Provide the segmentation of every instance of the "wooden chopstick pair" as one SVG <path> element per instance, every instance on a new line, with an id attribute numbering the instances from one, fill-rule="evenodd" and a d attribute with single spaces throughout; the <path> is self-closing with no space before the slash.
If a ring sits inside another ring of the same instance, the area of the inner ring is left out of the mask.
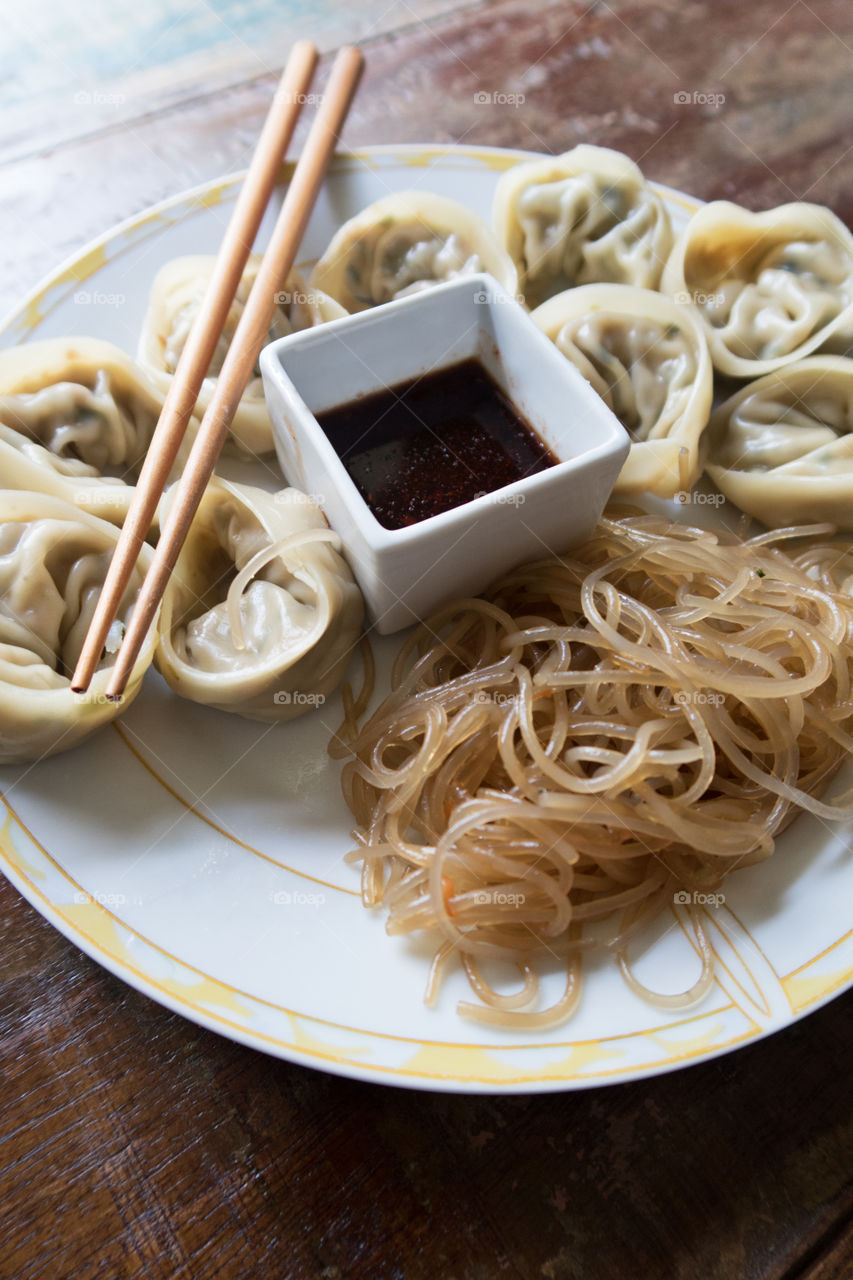
<path id="1" fill-rule="evenodd" d="M 119 701 L 149 629 L 266 338 L 277 305 L 275 297 L 291 269 L 361 73 L 364 61 L 358 48 L 346 47 L 338 53 L 320 106 L 299 159 L 258 272 L 182 474 L 170 512 L 136 602 L 107 686 L 107 697 Z M 275 95 L 218 254 L 207 290 L 183 351 L 140 475 L 71 683 L 72 690 L 81 694 L 88 689 L 173 465 L 298 118 L 317 62 L 317 50 L 308 42 L 299 42 L 293 49 Z"/>

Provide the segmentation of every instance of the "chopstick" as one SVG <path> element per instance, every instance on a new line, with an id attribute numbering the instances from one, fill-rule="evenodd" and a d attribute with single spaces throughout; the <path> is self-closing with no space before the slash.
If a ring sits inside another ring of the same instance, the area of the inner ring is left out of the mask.
<path id="1" fill-rule="evenodd" d="M 276 306 L 275 295 L 290 271 L 360 77 L 364 59 L 356 47 L 345 47 L 338 52 L 321 104 L 297 164 L 260 267 L 177 488 L 170 512 L 139 594 L 105 693 L 112 700 L 119 700 L 148 632 L 226 437 L 230 425 L 267 336 Z"/>
<path id="2" fill-rule="evenodd" d="M 171 471 L 265 211 L 267 207 L 317 63 L 318 51 L 309 41 L 299 41 L 293 47 L 266 118 L 230 220 L 226 230 L 204 296 L 182 352 L 155 431 L 72 678 L 71 689 L 79 694 L 88 689 L 152 521 L 158 502 Z"/>

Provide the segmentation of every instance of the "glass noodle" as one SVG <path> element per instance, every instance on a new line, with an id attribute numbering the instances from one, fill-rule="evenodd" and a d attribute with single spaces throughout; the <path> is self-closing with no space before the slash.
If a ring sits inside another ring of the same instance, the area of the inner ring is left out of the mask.
<path id="1" fill-rule="evenodd" d="M 345 760 L 342 789 L 355 819 L 364 903 L 386 906 L 389 934 L 427 933 L 437 944 L 426 996 L 431 1000 L 448 963 L 459 956 L 476 1001 L 459 1006 L 468 1017 L 511 1027 L 549 1027 L 570 1016 L 579 998 L 582 955 L 603 932 L 632 988 L 650 996 L 632 975 L 624 952 L 629 938 L 672 904 L 679 891 L 713 893 L 731 871 L 771 857 L 777 836 L 801 809 L 831 820 L 853 815 L 853 793 L 829 804 L 820 797 L 852 746 L 853 600 L 841 589 L 853 570 L 849 551 L 816 540 L 831 531 L 823 525 L 742 541 L 643 515 L 610 511 L 586 544 L 563 557 L 517 568 L 481 598 L 457 600 L 406 637 L 394 664 L 390 692 L 363 724 L 373 679 L 371 667 L 359 698 L 345 693 L 345 721 L 330 751 Z M 688 993 L 657 998 L 666 1007 L 684 1007 L 703 997 L 713 979 L 712 955 L 701 925 L 702 908 L 690 907 L 703 973 Z M 565 991 L 555 1004 L 542 1008 L 536 962 L 556 954 L 566 969 Z M 495 959 L 512 961 L 519 973 L 518 988 L 508 994 L 489 984 L 484 965 Z M 792 557 L 773 545 L 774 538 L 806 538 L 806 550 Z"/>

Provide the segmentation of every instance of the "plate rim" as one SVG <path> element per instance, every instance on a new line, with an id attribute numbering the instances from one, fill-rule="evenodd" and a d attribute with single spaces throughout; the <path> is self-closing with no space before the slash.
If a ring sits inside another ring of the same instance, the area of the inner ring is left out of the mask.
<path id="1" fill-rule="evenodd" d="M 262 1033 L 234 1025 L 157 987 L 153 981 L 94 942 L 46 896 L 11 858 L 4 837 L 0 842 L 0 869 L 31 906 L 67 939 L 113 975 L 172 1012 L 177 1013 L 205 1029 L 275 1057 L 351 1079 L 420 1090 L 477 1094 L 555 1092 L 599 1087 L 649 1078 L 716 1058 L 782 1030 L 830 1002 L 853 985 L 853 967 L 839 984 L 795 1010 L 782 1022 L 764 1027 L 752 1020 L 752 1028 L 729 1043 L 616 1072 L 543 1078 L 517 1070 L 521 1079 L 476 1079 L 462 1075 L 439 1076 L 413 1073 L 407 1065 L 397 1067 L 329 1058 L 274 1040 L 259 1044 Z M 109 259 L 103 251 L 111 244 L 178 209 L 189 210 L 193 204 L 208 208 L 227 196 L 244 179 L 244 170 L 208 180 L 167 197 L 112 225 L 49 269 L 0 319 L 0 343 L 10 336 L 20 342 L 17 327 L 34 328 L 51 312 L 40 308 L 47 295 L 64 284 L 77 285 L 97 272 Z M 374 158 L 402 162 L 405 167 L 428 168 L 431 161 L 460 156 L 491 169 L 504 170 L 519 162 L 548 158 L 549 153 L 491 146 L 427 143 L 387 143 L 352 148 L 336 153 L 331 166 L 332 173 L 361 162 L 369 167 Z M 690 214 L 700 207 L 703 201 L 663 184 L 651 182 L 655 191 Z M 8 822 L 16 822 L 45 854 L 49 855 L 0 792 Z M 463 1045 L 459 1042 L 447 1042 L 447 1048 L 468 1047 L 486 1052 L 514 1051 L 514 1045 Z M 559 1053 L 584 1041 L 524 1046 Z M 281 180 L 286 180 L 294 167 L 290 161 L 282 167 Z M 403 1037 L 414 1045 L 443 1043 Z M 297 1018 L 323 1023 L 310 1014 L 294 1013 Z M 366 1031 L 373 1037 L 392 1039 L 387 1033 Z M 849 933 L 831 944 L 828 951 L 842 944 Z M 354 1033 L 365 1034 L 366 1028 L 350 1028 Z M 689 1010 L 683 1023 L 694 1020 Z M 138 241 L 131 240 L 126 249 L 133 249 Z M 180 960 L 187 969 L 203 972 Z"/>
<path id="2" fill-rule="evenodd" d="M 230 188 L 243 182 L 248 171 L 244 168 L 205 181 L 168 196 L 120 220 L 67 254 L 53 267 L 48 269 L 24 294 L 21 300 L 11 305 L 0 317 L 0 340 L 13 329 L 46 293 L 64 283 L 81 283 L 104 263 L 96 260 L 100 251 L 127 232 L 158 219 L 172 210 L 193 201 L 205 204 L 205 198 L 216 192 L 224 195 Z M 523 161 L 552 158 L 549 153 L 488 145 L 396 143 L 371 144 L 334 152 L 328 171 L 335 172 L 354 160 L 369 160 L 372 156 L 407 157 L 411 168 L 413 159 L 440 156 L 461 155 L 501 162 L 490 167 L 505 169 Z M 690 214 L 706 202 L 665 184 L 649 181 L 657 193 L 679 204 Z M 292 174 L 296 162 L 285 160 L 280 170 L 278 185 Z M 92 271 L 84 275 L 77 274 L 74 269 L 90 262 L 94 263 Z"/>

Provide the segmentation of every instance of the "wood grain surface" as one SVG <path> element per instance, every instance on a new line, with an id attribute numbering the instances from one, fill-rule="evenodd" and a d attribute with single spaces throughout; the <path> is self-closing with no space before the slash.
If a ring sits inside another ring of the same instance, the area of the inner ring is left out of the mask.
<path id="1" fill-rule="evenodd" d="M 483 1099 L 408 1092 L 350 1082 L 277 1062 L 197 1028 L 130 989 L 78 952 L 0 879 L 0 1280 L 141 1280 L 263 1277 L 386 1280 L 837 1280 L 853 1278 L 853 995 L 845 996 L 777 1036 L 712 1063 L 645 1082 L 564 1095 Z M 843 0 L 605 2 L 486 0 L 401 24 L 400 12 L 365 43 L 369 69 L 344 141 L 466 141 L 557 151 L 584 140 L 625 149 L 653 177 L 703 196 L 727 196 L 757 209 L 792 198 L 822 201 L 853 222 L 853 6 Z M 212 74 L 166 104 L 154 94 L 136 115 L 77 121 L 60 144 L 36 117 L 30 135 L 0 131 L 0 301 L 8 305 L 70 251 L 120 219 L 173 192 L 244 165 L 275 83 L 271 74 L 223 88 Z"/>
<path id="2" fill-rule="evenodd" d="M 563 1095 L 482 1099 L 418 1093 L 346 1081 L 266 1058 L 173 1016 L 86 959 L 0 880 L 3 1120 L 0 1273 L 4 1280 L 124 1278 L 305 1277 L 332 1280 L 491 1280 L 501 1276 L 570 1280 L 849 1280 L 853 1268 L 851 1153 L 853 1146 L 853 995 L 846 996 L 773 1038 L 712 1063 L 644 1082 Z"/>

